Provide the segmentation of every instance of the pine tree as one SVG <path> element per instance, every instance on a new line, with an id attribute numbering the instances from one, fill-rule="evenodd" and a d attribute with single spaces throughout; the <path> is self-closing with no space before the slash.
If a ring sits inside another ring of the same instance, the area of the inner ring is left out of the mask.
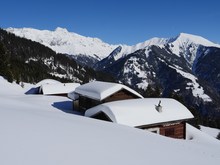
<path id="1" fill-rule="evenodd" d="M 13 75 L 10 69 L 10 57 L 6 52 L 4 45 L 1 42 L 0 44 L 0 75 L 1 75 L 6 78 L 9 82 L 13 82 Z"/>
<path id="2" fill-rule="evenodd" d="M 147 87 L 147 88 L 143 95 L 145 97 L 156 97 L 154 98 L 159 97 L 160 97 L 161 94 L 160 89 L 157 85 L 155 88 L 155 90 L 152 85 L 149 84 Z"/>
<path id="3" fill-rule="evenodd" d="M 219 140 L 220 140 L 220 131 L 216 138 Z"/>

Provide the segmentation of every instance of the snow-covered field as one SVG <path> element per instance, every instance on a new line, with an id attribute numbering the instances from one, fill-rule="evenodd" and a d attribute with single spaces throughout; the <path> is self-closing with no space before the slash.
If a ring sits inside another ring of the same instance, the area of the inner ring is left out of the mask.
<path id="1" fill-rule="evenodd" d="M 220 129 L 212 128 L 200 125 L 201 130 L 206 133 L 216 138 L 220 132 Z"/>
<path id="2" fill-rule="evenodd" d="M 187 124 L 187 136 L 189 140 L 179 140 L 168 138 L 138 129 L 88 118 L 71 113 L 71 101 L 67 98 L 54 96 L 28 95 L 23 94 L 33 85 L 25 84 L 23 88 L 16 84 L 10 84 L 0 76 L 0 165 L 7 165 L 68 165 L 72 164 L 81 165 L 104 165 L 132 165 L 151 164 L 155 165 L 168 164 L 188 165 L 193 164 L 205 165 L 210 164 L 210 165 L 219 164 L 220 160 L 220 142 L 213 137 L 205 133 L 200 131 Z"/>

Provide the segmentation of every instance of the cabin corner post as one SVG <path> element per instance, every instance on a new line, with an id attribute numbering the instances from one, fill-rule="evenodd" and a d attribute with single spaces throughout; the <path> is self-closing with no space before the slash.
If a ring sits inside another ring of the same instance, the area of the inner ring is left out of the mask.
<path id="1" fill-rule="evenodd" d="M 187 122 L 183 121 L 184 130 L 183 132 L 184 134 L 183 133 L 183 138 L 186 139 L 186 123 Z"/>

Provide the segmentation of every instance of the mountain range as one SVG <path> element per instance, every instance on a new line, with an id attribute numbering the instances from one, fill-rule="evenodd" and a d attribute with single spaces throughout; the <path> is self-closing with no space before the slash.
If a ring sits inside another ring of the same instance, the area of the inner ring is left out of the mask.
<path id="1" fill-rule="evenodd" d="M 13 28 L 8 28 L 7 31 L 13 33 L 17 36 L 37 42 L 55 51 L 55 52 L 65 54 L 74 59 L 79 65 L 90 67 L 97 71 L 101 71 L 114 77 L 117 81 L 132 87 L 138 91 L 146 97 L 173 97 L 181 101 L 194 112 L 207 117 L 207 123 L 211 120 L 219 127 L 220 123 L 216 123 L 220 117 L 220 104 L 218 101 L 220 98 L 220 69 L 219 65 L 220 59 L 220 45 L 214 43 L 202 37 L 184 33 L 180 33 L 178 36 L 170 38 L 153 38 L 144 42 L 131 46 L 122 44 L 118 45 L 112 45 L 104 42 L 97 38 L 85 37 L 75 33 L 69 32 L 66 29 L 58 28 L 54 31 L 31 29 L 33 28 L 23 28 L 19 29 Z"/>
<path id="2" fill-rule="evenodd" d="M 25 38 L 18 37 L 13 34 L 6 31 L 0 28 L 0 75 L 4 77 L 11 82 L 15 80 L 17 83 L 22 82 L 36 83 L 44 79 L 49 78 L 56 79 L 63 82 L 67 82 L 71 81 L 75 82 L 84 83 L 94 79 L 106 80 L 107 79 L 111 80 L 108 75 L 95 71 L 91 68 L 78 64 L 74 59 L 69 56 L 65 54 L 57 53 L 45 46 L 37 42 L 34 42 Z"/>
<path id="3" fill-rule="evenodd" d="M 98 61 L 110 55 L 113 51 L 119 47 L 121 47 L 121 52 L 114 56 L 115 60 L 120 58 L 127 54 L 129 54 L 141 49 L 144 49 L 150 46 L 154 45 L 159 46 L 162 48 L 168 44 L 172 46 L 171 50 L 174 54 L 178 55 L 182 52 L 184 56 L 191 64 L 194 60 L 196 56 L 189 56 L 188 53 L 195 55 L 196 50 L 197 52 L 198 45 L 217 47 L 220 48 L 220 45 L 213 43 L 202 37 L 194 35 L 184 33 L 180 33 L 177 37 L 171 38 L 153 38 L 144 42 L 136 44 L 137 45 L 129 46 L 124 44 L 118 45 L 113 45 L 106 43 L 101 40 L 97 38 L 86 37 L 72 32 L 68 32 L 67 29 L 58 27 L 54 31 L 33 29 L 34 28 L 7 28 L 6 31 L 13 33 L 17 36 L 29 39 L 33 41 L 38 42 L 50 48 L 58 53 L 81 56 L 86 56 L 97 59 Z M 188 50 L 187 50 L 190 44 L 192 47 Z"/>

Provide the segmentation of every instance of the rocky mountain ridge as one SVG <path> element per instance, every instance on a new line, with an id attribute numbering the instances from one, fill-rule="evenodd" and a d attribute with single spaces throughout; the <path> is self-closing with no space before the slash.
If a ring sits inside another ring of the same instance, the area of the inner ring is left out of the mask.
<path id="1" fill-rule="evenodd" d="M 197 50 L 199 45 L 205 46 L 218 47 L 220 48 L 220 45 L 213 43 L 202 37 L 194 35 L 184 33 L 180 33 L 177 37 L 169 38 L 153 38 L 137 44 L 130 46 L 124 44 L 116 45 L 112 45 L 104 42 L 100 39 L 96 38 L 86 37 L 73 32 L 69 32 L 67 29 L 58 27 L 54 31 L 33 29 L 34 28 L 7 28 L 6 30 L 11 33 L 13 33 L 17 36 L 29 39 L 33 41 L 38 42 L 50 48 L 56 52 L 59 53 L 71 55 L 79 62 L 81 62 L 85 59 L 84 65 L 92 66 L 97 62 L 105 58 L 115 50 L 119 47 L 121 47 L 121 51 L 114 55 L 114 59 L 116 60 L 128 54 L 134 53 L 136 51 L 141 49 L 145 49 L 150 46 L 154 45 L 158 46 L 162 48 L 169 47 L 172 52 L 177 55 L 183 55 L 191 65 L 195 58 L 195 53 Z"/>

